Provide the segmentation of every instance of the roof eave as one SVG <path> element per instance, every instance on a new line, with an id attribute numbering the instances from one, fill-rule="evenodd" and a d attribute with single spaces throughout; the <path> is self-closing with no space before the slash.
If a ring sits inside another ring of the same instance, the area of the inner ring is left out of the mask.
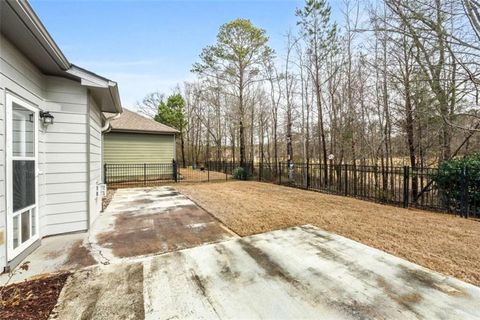
<path id="1" fill-rule="evenodd" d="M 49 58 L 54 62 L 54 65 L 58 66 L 58 70 L 55 70 L 54 74 L 68 78 L 79 79 L 82 85 L 91 88 L 96 88 L 95 93 L 99 101 L 108 101 L 108 103 L 100 105 L 101 111 L 119 113 L 123 112 L 117 83 L 84 69 L 74 65 L 69 62 L 51 36 L 31 6 L 28 1 L 14 0 L 10 0 L 6 2 L 41 46 L 47 53 Z"/>
<path id="2" fill-rule="evenodd" d="M 111 132 L 124 133 L 141 133 L 148 134 L 167 135 L 174 135 L 179 133 L 179 131 L 157 131 L 141 130 L 131 129 L 133 130 L 123 129 L 116 129 L 112 127 L 113 128 L 109 131 Z"/>
<path id="3" fill-rule="evenodd" d="M 59 67 L 60 69 L 65 71 L 69 69 L 71 65 L 51 36 L 46 29 L 30 5 L 27 1 L 20 1 L 8 1 L 8 4 L 12 7 L 19 17 L 31 31 L 35 37 L 47 51 L 50 56 Z"/>
<path id="4" fill-rule="evenodd" d="M 71 65 L 71 66 L 66 72 L 71 75 L 80 78 L 82 85 L 87 87 L 105 89 L 103 98 L 97 100 L 105 100 L 105 98 L 110 101 L 115 110 L 115 113 L 122 113 L 123 109 L 121 105 L 121 101 L 118 88 L 118 84 L 114 81 L 108 79 L 98 75 L 92 72 L 82 68 L 75 65 Z M 100 105 L 101 111 L 104 112 L 111 112 L 113 111 L 106 106 Z"/>

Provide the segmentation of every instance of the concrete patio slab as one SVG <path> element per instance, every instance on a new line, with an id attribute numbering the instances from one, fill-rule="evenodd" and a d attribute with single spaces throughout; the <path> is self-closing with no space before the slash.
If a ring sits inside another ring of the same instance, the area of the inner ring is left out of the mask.
<path id="1" fill-rule="evenodd" d="M 170 187 L 157 187 L 155 188 L 141 188 L 121 189 L 117 190 L 108 208 L 95 222 L 90 233 L 89 240 L 93 254 L 97 260 L 103 263 L 110 263 L 119 259 L 158 254 L 188 248 L 207 243 L 211 243 L 228 240 L 237 236 L 185 196 L 179 193 Z"/>
<path id="2" fill-rule="evenodd" d="M 133 318 L 158 319 L 480 319 L 480 288 L 450 277 L 444 276 L 381 251 L 311 226 L 302 226 L 169 253 L 119 265 L 97 266 L 76 273 L 64 288 L 56 309 L 57 319 L 85 319 L 86 315 L 95 315 L 95 319 Z"/>
<path id="3" fill-rule="evenodd" d="M 42 239 L 41 246 L 25 259 L 30 262 L 28 271 L 22 271 L 17 268 L 12 278 L 7 274 L 0 275 L 0 285 L 8 282 L 13 283 L 50 273 L 67 270 L 74 270 L 96 264 L 107 264 L 134 259 L 145 256 L 163 253 L 192 247 L 207 243 L 213 243 L 238 237 L 210 215 L 186 197 L 180 194 L 170 187 L 122 189 L 117 190 L 109 206 L 94 222 L 89 232 L 53 236 Z"/>
<path id="4" fill-rule="evenodd" d="M 144 318 L 143 296 L 143 265 L 140 263 L 131 263 L 111 264 L 108 268 L 94 267 L 76 273 L 68 279 L 65 285 L 65 289 L 60 293 L 59 300 L 60 305 L 52 312 L 50 319 L 128 319 L 136 320 Z M 81 306 L 77 303 L 81 300 Z"/>
<path id="5" fill-rule="evenodd" d="M 23 261 L 13 274 L 12 278 L 9 281 L 9 283 L 19 282 L 28 279 L 38 277 L 63 270 L 74 270 L 96 264 L 97 262 L 90 253 L 89 249 L 85 241 L 87 237 L 87 232 L 75 233 L 42 238 L 42 244 Z M 0 285 L 5 284 L 9 276 L 8 274 L 0 274 Z M 20 267 L 24 263 L 28 263 L 28 270 L 21 270 Z"/>

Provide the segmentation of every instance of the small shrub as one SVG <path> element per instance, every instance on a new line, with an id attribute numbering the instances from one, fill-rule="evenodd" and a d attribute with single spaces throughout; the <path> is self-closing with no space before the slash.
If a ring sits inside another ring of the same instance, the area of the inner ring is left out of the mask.
<path id="1" fill-rule="evenodd" d="M 471 205 L 478 204 L 480 203 L 480 152 L 463 158 L 454 159 L 441 163 L 436 174 L 433 177 L 446 205 L 451 209 L 461 209 L 463 199 Z"/>
<path id="2" fill-rule="evenodd" d="M 385 202 L 389 200 L 394 199 L 394 195 L 392 191 L 390 190 L 385 190 L 379 189 L 375 191 L 375 198 L 382 202 Z"/>
<path id="3" fill-rule="evenodd" d="M 246 170 L 242 167 L 238 167 L 234 169 L 232 174 L 234 179 L 241 180 L 246 180 L 247 176 L 247 174 Z"/>

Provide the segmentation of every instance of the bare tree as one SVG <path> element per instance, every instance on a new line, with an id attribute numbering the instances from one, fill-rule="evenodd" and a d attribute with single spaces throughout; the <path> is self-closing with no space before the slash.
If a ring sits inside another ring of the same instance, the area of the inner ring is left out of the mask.
<path id="1" fill-rule="evenodd" d="M 141 113 L 151 118 L 152 118 L 157 114 L 160 103 L 165 99 L 165 95 L 161 93 L 157 92 L 154 92 L 149 94 L 141 101 L 143 102 L 138 102 L 136 105 L 137 110 Z"/>

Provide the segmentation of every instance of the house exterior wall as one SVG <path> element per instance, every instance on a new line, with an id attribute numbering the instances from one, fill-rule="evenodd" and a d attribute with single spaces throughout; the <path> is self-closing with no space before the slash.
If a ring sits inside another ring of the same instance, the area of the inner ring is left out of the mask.
<path id="1" fill-rule="evenodd" d="M 0 272 L 6 262 L 6 211 L 5 188 L 5 122 L 4 124 L 5 116 L 5 93 L 3 81 L 3 76 L 0 68 Z M 4 63 L 0 56 L 0 63 Z"/>
<path id="2" fill-rule="evenodd" d="M 46 102 L 55 102 L 55 110 L 52 106 L 46 107 L 55 117 L 55 123 L 44 130 L 44 141 L 45 157 L 44 161 L 45 195 L 44 222 L 41 234 L 48 235 L 88 229 L 88 199 L 87 195 L 88 183 L 87 142 L 88 124 L 88 99 L 87 90 L 78 83 L 63 78 L 47 78 L 47 89 Z"/>
<path id="3" fill-rule="evenodd" d="M 6 114 L 6 100 L 7 92 L 15 94 L 36 107 L 43 103 L 43 98 L 46 94 L 45 88 L 46 84 L 42 76 L 38 70 L 18 53 L 18 52 L 7 40 L 0 35 L 0 42 L 1 46 L 0 55 L 0 83 L 1 93 L 0 102 L 1 106 L 0 115 L 2 119 L 1 134 L 0 175 L 1 179 L 0 184 L 0 233 L 3 233 L 3 239 L 0 246 L 0 271 L 6 264 L 6 244 L 7 240 L 6 219 L 6 169 L 5 165 L 6 157 L 6 150 L 5 152 L 6 140 L 5 124 Z M 44 142 L 43 128 L 39 127 L 39 170 L 44 170 Z M 39 178 L 39 208 L 45 204 L 45 181 L 41 175 Z M 40 224 L 45 223 L 45 219 L 39 219 Z"/>
<path id="4" fill-rule="evenodd" d="M 101 134 L 99 130 L 98 109 L 91 101 L 87 89 L 78 82 L 58 77 L 45 76 L 6 39 L 0 35 L 1 48 L 0 53 L 0 272 L 6 264 L 6 209 L 5 192 L 6 188 L 5 173 L 5 132 L 6 92 L 21 98 L 40 110 L 48 110 L 53 114 L 55 123 L 47 127 L 39 123 L 38 165 L 39 173 L 37 177 L 39 186 L 39 197 L 38 201 L 40 236 L 84 230 L 88 228 L 90 202 L 89 183 L 96 180 L 98 173 L 89 170 L 98 167 L 101 162 L 98 155 L 101 151 L 101 147 L 96 141 Z"/>
<path id="5" fill-rule="evenodd" d="M 104 135 L 104 163 L 110 164 L 135 163 L 170 163 L 175 157 L 175 139 L 173 134 L 154 134 L 132 133 L 110 132 Z"/>
<path id="6" fill-rule="evenodd" d="M 89 221 L 91 225 L 101 210 L 102 204 L 102 198 L 96 195 L 97 184 L 102 183 L 102 134 L 101 130 L 102 126 L 102 115 L 94 100 L 90 96 L 89 101 L 89 145 L 89 181 L 89 214 L 90 212 Z"/>

